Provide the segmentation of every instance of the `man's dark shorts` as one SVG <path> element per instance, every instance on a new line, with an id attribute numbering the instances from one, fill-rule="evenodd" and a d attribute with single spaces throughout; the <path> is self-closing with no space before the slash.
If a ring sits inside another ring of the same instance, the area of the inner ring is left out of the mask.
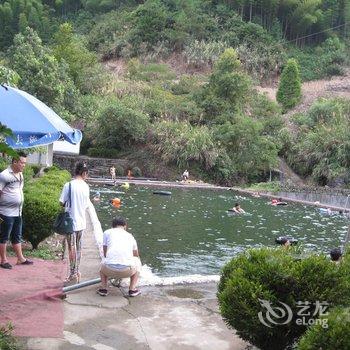
<path id="1" fill-rule="evenodd" d="M 0 243 L 5 243 L 10 239 L 12 244 L 16 244 L 21 243 L 22 237 L 22 217 L 18 216 L 19 217 L 11 217 L 5 216 L 0 214 L 0 218 L 4 221 L 1 222 L 0 229 Z"/>

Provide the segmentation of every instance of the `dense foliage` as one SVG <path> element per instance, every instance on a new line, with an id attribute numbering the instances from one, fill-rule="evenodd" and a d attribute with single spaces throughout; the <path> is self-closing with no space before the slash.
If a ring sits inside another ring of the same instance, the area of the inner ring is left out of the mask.
<path id="1" fill-rule="evenodd" d="M 225 265 L 222 271 L 218 291 L 218 298 L 220 306 L 220 311 L 227 324 L 236 330 L 238 335 L 261 349 L 284 349 L 294 343 L 306 330 L 311 318 L 311 325 L 319 315 L 317 303 L 325 301 L 330 306 L 350 306 L 350 281 L 348 277 L 350 260 L 348 254 L 341 264 L 337 265 L 324 256 L 311 255 L 303 256 L 302 252 L 291 249 L 280 248 L 276 249 L 263 248 L 261 249 L 254 249 L 241 254 Z M 301 323 L 296 320 L 300 317 L 300 303 L 307 302 L 307 313 L 302 313 L 306 322 Z M 288 305 L 290 312 L 281 303 Z M 267 309 L 270 302 L 272 310 Z M 270 318 L 265 318 L 268 311 Z"/>
<path id="2" fill-rule="evenodd" d="M 298 344 L 297 350 L 329 349 L 345 350 L 350 349 L 350 308 L 335 308 L 325 317 L 327 320 L 327 328 L 324 328 L 319 324 L 312 327 L 305 333 Z"/>
<path id="3" fill-rule="evenodd" d="M 0 0 L 0 22 L 4 25 L 0 36 L 0 82 L 16 86 L 34 95 L 51 107 L 68 122 L 83 129 L 84 137 L 81 149 L 85 154 L 108 157 L 129 156 L 141 150 L 151 158 L 158 157 L 166 167 L 190 167 L 196 170 L 197 176 L 227 184 L 267 180 L 269 171 L 278 165 L 278 156 L 287 156 L 295 168 L 302 167 L 298 159 L 299 152 L 293 151 L 294 159 L 286 149 L 289 142 L 300 149 L 303 142 L 301 135 L 290 135 L 284 128 L 280 107 L 252 88 L 258 82 L 275 82 L 290 57 L 299 62 L 301 77 L 305 80 L 343 73 L 346 56 L 348 38 L 345 24 L 350 14 L 349 0 L 341 1 L 309 0 L 302 2 L 275 2 L 204 0 L 122 0 Z M 332 155 L 326 173 L 334 174 L 347 169 L 347 160 Z M 300 98 L 284 91 L 281 98 L 283 109 L 290 108 Z M 287 74 L 286 80 L 282 77 L 281 86 L 292 87 L 294 95 L 300 83 L 291 84 L 292 77 Z M 319 165 L 312 177 L 323 180 L 324 176 Z M 298 172 L 311 175 L 311 164 Z M 152 174 L 145 161 L 141 172 Z M 326 159 L 323 152 L 317 157 Z M 106 66 L 113 69 L 113 73 L 107 71 Z M 102 64 L 101 60 L 112 59 Z"/>
<path id="4" fill-rule="evenodd" d="M 293 133 L 289 133 L 286 139 L 283 153 L 291 165 L 297 172 L 303 176 L 311 176 L 314 181 L 321 185 L 348 185 L 350 182 L 350 121 L 349 117 L 350 109 L 350 104 L 348 100 L 342 99 L 321 99 L 313 104 L 307 113 L 294 115 L 293 119 L 294 129 Z"/>

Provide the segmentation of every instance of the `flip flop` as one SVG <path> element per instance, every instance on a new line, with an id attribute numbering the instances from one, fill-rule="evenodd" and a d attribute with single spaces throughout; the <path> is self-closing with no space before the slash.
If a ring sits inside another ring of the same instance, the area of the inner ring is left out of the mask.
<path id="1" fill-rule="evenodd" d="M 21 263 L 17 263 L 17 265 L 32 265 L 33 263 L 34 262 L 27 259 L 25 261 Z"/>
<path id="2" fill-rule="evenodd" d="M 12 265 L 10 263 L 6 262 L 7 263 L 1 263 L 0 266 L 1 268 L 8 269 L 12 269 Z"/>

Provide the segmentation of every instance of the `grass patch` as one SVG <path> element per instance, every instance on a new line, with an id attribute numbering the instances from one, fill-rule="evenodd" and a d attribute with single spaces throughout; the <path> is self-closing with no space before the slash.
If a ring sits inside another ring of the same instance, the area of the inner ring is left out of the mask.
<path id="1" fill-rule="evenodd" d="M 281 187 L 279 182 L 277 181 L 273 181 L 269 182 L 265 182 L 257 183 L 253 184 L 248 187 L 249 190 L 260 191 L 278 192 L 281 191 Z"/>
<path id="2" fill-rule="evenodd" d="M 56 235 L 51 236 L 39 245 L 38 249 L 32 249 L 31 245 L 26 242 L 22 243 L 22 248 L 24 256 L 31 258 L 37 258 L 45 260 L 56 260 L 61 259 L 62 255 L 62 246 L 61 242 L 62 238 L 61 239 L 60 235 L 54 234 Z M 8 252 L 8 256 L 15 256 L 15 254 L 11 247 L 9 247 Z M 0 350 L 2 350 L 1 346 Z"/>

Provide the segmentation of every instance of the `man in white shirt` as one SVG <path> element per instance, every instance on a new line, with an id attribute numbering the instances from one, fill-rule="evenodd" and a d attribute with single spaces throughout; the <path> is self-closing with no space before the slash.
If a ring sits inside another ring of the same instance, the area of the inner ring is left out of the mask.
<path id="1" fill-rule="evenodd" d="M 117 279 L 130 277 L 129 294 L 130 297 L 134 297 L 142 293 L 136 288 L 141 268 L 141 262 L 139 256 L 137 244 L 135 238 L 129 233 L 126 230 L 127 225 L 125 219 L 120 217 L 114 219 L 112 223 L 112 229 L 106 230 L 103 234 L 103 249 L 104 259 L 101 265 L 100 273 L 101 279 L 101 287 L 97 292 L 102 296 L 108 296 L 107 286 L 108 278 L 115 278 Z"/>
<path id="2" fill-rule="evenodd" d="M 0 228 L 0 267 L 6 269 L 12 269 L 12 265 L 7 261 L 6 250 L 7 241 L 10 239 L 17 258 L 17 265 L 31 265 L 33 262 L 25 258 L 22 253 L 21 241 L 22 239 L 22 210 L 24 198 L 23 193 L 23 176 L 22 172 L 26 164 L 26 154 L 19 152 L 17 157 L 12 158 L 12 164 L 0 174 L 0 219 L 1 223 Z"/>

